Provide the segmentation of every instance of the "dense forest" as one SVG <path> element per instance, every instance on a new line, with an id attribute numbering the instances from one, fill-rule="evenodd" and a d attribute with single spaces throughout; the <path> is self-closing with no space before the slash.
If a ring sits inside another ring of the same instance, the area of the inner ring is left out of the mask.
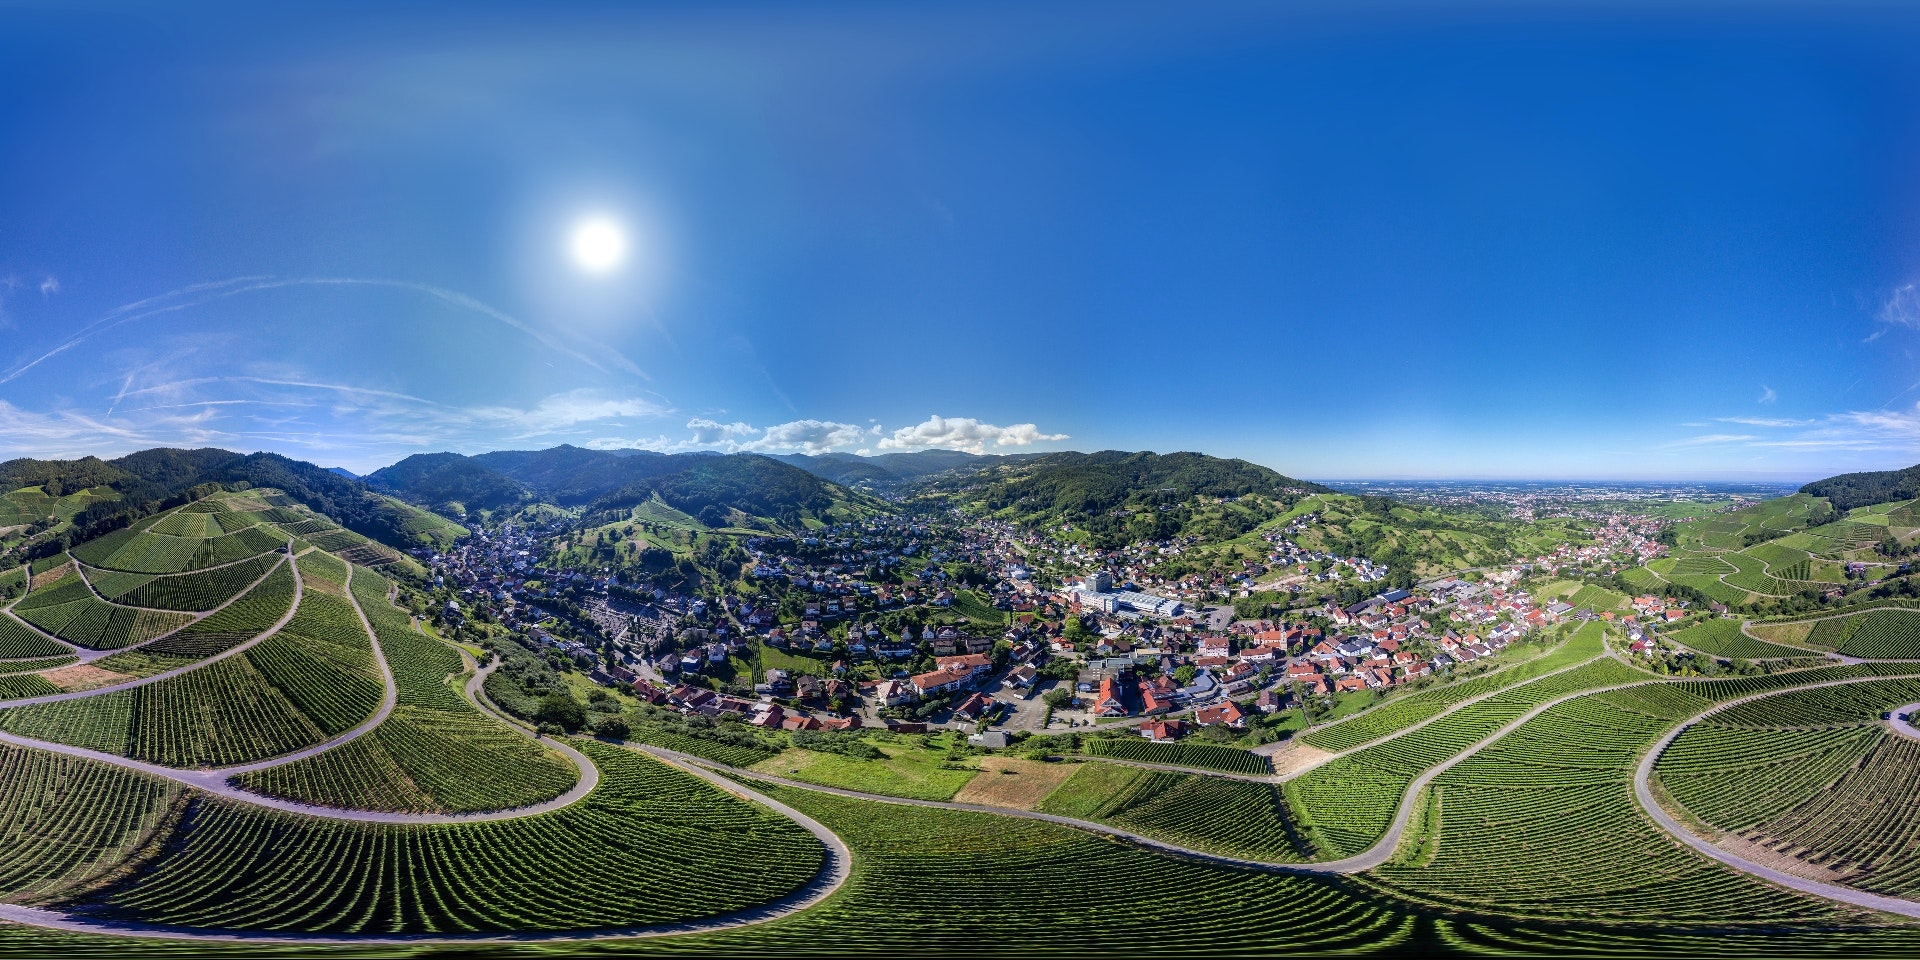
<path id="1" fill-rule="evenodd" d="M 1828 499 L 1835 509 L 1842 512 L 1860 507 L 1920 497 L 1920 464 L 1900 470 L 1864 472 L 1844 474 L 1809 483 L 1800 488 L 1800 492 Z"/>
<path id="2" fill-rule="evenodd" d="M 963 495 L 991 513 L 1025 525 L 1065 523 L 1084 531 L 1097 546 L 1109 547 L 1139 540 L 1157 540 L 1192 535 L 1227 539 L 1253 529 L 1309 493 L 1327 492 L 1326 488 L 1245 461 L 1215 458 L 1195 453 L 1154 454 L 1110 451 L 1092 454 L 1072 453 L 1053 454 L 953 484 L 965 491 Z"/>

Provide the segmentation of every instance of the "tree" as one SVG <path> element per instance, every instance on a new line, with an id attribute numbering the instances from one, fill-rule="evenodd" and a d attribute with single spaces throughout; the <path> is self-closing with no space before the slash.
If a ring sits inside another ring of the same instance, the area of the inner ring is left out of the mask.
<path id="1" fill-rule="evenodd" d="M 1043 695 L 1043 702 L 1052 709 L 1059 710 L 1068 706 L 1072 701 L 1074 694 L 1070 688 L 1063 686 L 1056 686 Z"/>
<path id="2" fill-rule="evenodd" d="M 1190 685 L 1197 675 L 1197 669 L 1191 665 L 1182 665 L 1175 669 L 1173 675 L 1175 682 L 1184 687 Z"/>
<path id="3" fill-rule="evenodd" d="M 631 732 L 630 726 L 626 720 L 618 716 L 609 716 L 601 719 L 592 726 L 596 735 L 603 738 L 615 740 L 625 740 Z"/>
<path id="4" fill-rule="evenodd" d="M 555 687 L 541 701 L 533 719 L 539 722 L 555 724 L 570 732 L 581 728 L 586 722 L 585 709 L 565 687 Z"/>

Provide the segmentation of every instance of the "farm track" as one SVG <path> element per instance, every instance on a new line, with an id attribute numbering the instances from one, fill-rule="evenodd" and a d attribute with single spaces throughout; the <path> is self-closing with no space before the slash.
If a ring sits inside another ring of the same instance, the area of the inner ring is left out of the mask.
<path id="1" fill-rule="evenodd" d="M 197 613 L 182 611 L 156 611 L 167 613 L 186 613 L 193 618 L 175 629 L 141 642 L 118 648 L 95 650 L 70 643 L 41 629 L 12 613 L 12 607 L 25 598 L 24 594 L 5 607 L 0 614 L 10 618 L 25 628 L 67 649 L 79 657 L 79 665 L 87 664 L 164 640 L 218 613 L 248 594 L 278 569 L 277 563 L 245 588 L 212 609 Z M 80 692 L 89 695 L 136 686 L 239 652 L 240 647 L 169 673 L 128 683 Z M 70 698 L 66 695 L 0 702 L 0 706 L 18 706 Z M 292 609 L 297 609 L 301 591 L 298 571 L 294 555 L 288 554 L 279 563 L 293 564 L 296 582 L 296 599 Z M 83 574 L 79 577 L 94 597 L 104 603 L 113 604 L 100 596 Z M 271 632 L 277 632 L 292 616 L 291 608 L 287 616 Z M 242 646 L 249 646 L 265 638 L 264 634 Z M 129 609 L 148 610 L 152 608 L 127 607 Z M 81 565 L 75 560 L 76 569 Z"/>
<path id="2" fill-rule="evenodd" d="M 1769 867 L 1731 852 L 1696 834 L 1669 814 L 1653 795 L 1651 784 L 1653 769 L 1665 750 L 1686 730 L 1711 715 L 1748 702 L 1792 692 L 1870 682 L 1882 678 L 1866 677 L 1822 682 L 1761 692 L 1720 703 L 1676 725 L 1650 748 L 1635 769 L 1633 784 L 1635 797 L 1644 813 L 1673 838 L 1705 856 L 1731 868 L 1782 887 L 1852 906 L 1920 919 L 1920 902 L 1875 894 L 1843 886 L 1810 879 Z"/>

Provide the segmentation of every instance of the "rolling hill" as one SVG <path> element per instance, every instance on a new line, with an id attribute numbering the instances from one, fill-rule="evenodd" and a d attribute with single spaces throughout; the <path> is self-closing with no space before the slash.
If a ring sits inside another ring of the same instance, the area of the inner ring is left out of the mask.
<path id="1" fill-rule="evenodd" d="M 1920 464 L 1900 470 L 1861 472 L 1838 475 L 1809 483 L 1799 489 L 1801 493 L 1826 498 L 1836 510 L 1847 511 L 1860 507 L 1916 498 L 1920 498 Z"/>
<path id="2" fill-rule="evenodd" d="M 56 553 L 69 543 L 89 539 L 218 488 L 271 487 L 282 491 L 296 502 L 337 519 L 347 529 L 398 549 L 445 547 L 465 531 L 429 513 L 368 488 L 365 484 L 312 464 L 269 453 L 241 454 L 217 448 L 184 449 L 154 448 L 106 461 L 93 456 L 72 460 L 17 459 L 0 464 L 0 493 L 22 513 L 40 505 L 48 512 L 35 516 L 34 549 Z"/>
<path id="3" fill-rule="evenodd" d="M 657 498 L 712 527 L 728 526 L 738 514 L 798 529 L 810 520 L 881 508 L 878 502 L 785 462 L 759 455 L 703 453 L 663 454 L 646 451 L 598 451 L 565 445 L 540 451 L 499 451 L 470 457 L 449 453 L 415 455 L 367 476 L 367 484 L 418 503 L 453 512 L 494 509 L 539 501 L 598 514 L 629 509 Z"/>

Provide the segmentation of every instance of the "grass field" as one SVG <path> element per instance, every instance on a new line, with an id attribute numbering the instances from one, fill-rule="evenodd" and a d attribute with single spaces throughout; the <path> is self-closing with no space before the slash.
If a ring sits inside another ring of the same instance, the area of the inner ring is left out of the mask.
<path id="1" fill-rule="evenodd" d="M 873 741 L 886 758 L 882 760 L 861 760 L 839 754 L 792 749 L 752 765 L 751 770 L 807 782 L 890 796 L 932 800 L 949 800 L 980 772 L 977 761 L 949 761 L 947 755 L 947 740 L 933 737 L 931 746 L 925 746 L 917 736 Z"/>
<path id="2" fill-rule="evenodd" d="M 1671 635 L 1672 640 L 1690 648 L 1719 657 L 1754 659 L 1808 656 L 1808 652 L 1805 648 L 1788 647 L 1755 639 L 1744 634 L 1739 620 L 1714 619 L 1695 624 Z"/>

